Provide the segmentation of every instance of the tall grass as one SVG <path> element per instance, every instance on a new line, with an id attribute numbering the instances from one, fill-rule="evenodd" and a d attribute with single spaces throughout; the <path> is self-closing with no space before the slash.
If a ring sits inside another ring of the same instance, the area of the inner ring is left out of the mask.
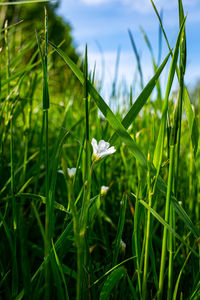
<path id="1" fill-rule="evenodd" d="M 161 50 L 162 33 L 170 53 L 161 61 L 161 54 L 159 50 L 157 63 L 149 38 L 142 27 L 141 31 L 152 59 L 153 73 L 151 80 L 145 85 L 139 56 L 133 34 L 128 31 L 136 60 L 141 90 L 140 95 L 135 95 L 133 87 L 130 88 L 125 104 L 116 105 L 117 89 L 117 79 L 119 52 L 116 64 L 116 78 L 112 87 L 110 107 L 102 97 L 96 84 L 95 71 L 90 72 L 88 62 L 90 58 L 86 46 L 84 59 L 80 59 L 82 63 L 77 66 L 61 48 L 48 39 L 48 14 L 46 8 L 44 15 L 44 29 L 34 35 L 30 35 L 30 40 L 23 42 L 17 29 L 27 24 L 9 24 L 4 20 L 5 26 L 1 31 L 1 85 L 0 140 L 1 144 L 0 187 L 0 224 L 1 238 L 0 249 L 1 253 L 0 266 L 0 298 L 5 299 L 144 299 L 200 299 L 199 213 L 199 137 L 198 133 L 199 117 L 199 99 L 191 99 L 185 84 L 184 76 L 186 71 L 186 29 L 187 23 L 181 0 L 178 1 L 179 17 L 179 31 L 175 45 L 170 45 L 160 16 L 152 0 L 153 9 L 159 21 L 158 43 Z M 60 56 L 60 63 L 74 72 L 71 82 L 76 80 L 82 85 L 82 89 L 74 91 L 71 85 L 66 82 L 61 83 L 66 87 L 65 92 L 58 90 L 56 83 L 64 78 L 59 72 L 59 66 L 54 65 L 54 55 Z M 92 138 L 109 142 L 117 151 L 102 158 L 94 157 L 91 144 Z M 161 89 L 161 74 L 170 63 L 168 78 L 165 90 Z M 178 77 L 179 87 L 175 93 L 172 89 L 175 77 Z M 157 96 L 151 96 L 155 87 Z"/>

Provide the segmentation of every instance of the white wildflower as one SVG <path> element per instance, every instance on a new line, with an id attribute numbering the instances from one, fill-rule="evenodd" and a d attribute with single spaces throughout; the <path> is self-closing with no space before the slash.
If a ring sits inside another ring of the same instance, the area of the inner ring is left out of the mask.
<path id="1" fill-rule="evenodd" d="M 67 171 L 70 178 L 72 178 L 74 176 L 76 172 L 76 168 L 67 168 Z"/>
<path id="2" fill-rule="evenodd" d="M 114 146 L 113 146 L 109 148 L 110 144 L 109 143 L 104 141 L 105 140 L 100 140 L 98 145 L 96 139 L 93 138 L 91 143 L 93 148 L 93 156 L 95 161 L 99 160 L 104 157 L 108 155 L 113 154 L 116 150 Z"/>
<path id="3" fill-rule="evenodd" d="M 101 186 L 101 195 L 106 195 L 107 191 L 108 191 L 109 187 L 105 186 Z"/>

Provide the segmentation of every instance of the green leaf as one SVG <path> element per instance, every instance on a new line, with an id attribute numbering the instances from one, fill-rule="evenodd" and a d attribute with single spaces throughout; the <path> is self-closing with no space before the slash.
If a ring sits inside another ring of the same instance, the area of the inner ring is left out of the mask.
<path id="1" fill-rule="evenodd" d="M 99 300 L 103 300 L 110 299 L 110 296 L 113 289 L 121 279 L 126 273 L 126 271 L 124 267 L 118 267 L 120 268 L 116 269 L 109 275 L 104 284 L 100 294 Z"/>
<path id="2" fill-rule="evenodd" d="M 183 37 L 181 41 L 180 48 L 180 68 L 181 72 L 183 75 L 185 74 L 186 66 L 187 53 L 186 46 L 186 32 L 184 28 L 184 32 Z M 181 26 L 184 21 L 184 12 L 182 2 L 182 0 L 178 0 L 179 4 L 179 25 L 181 29 Z"/>

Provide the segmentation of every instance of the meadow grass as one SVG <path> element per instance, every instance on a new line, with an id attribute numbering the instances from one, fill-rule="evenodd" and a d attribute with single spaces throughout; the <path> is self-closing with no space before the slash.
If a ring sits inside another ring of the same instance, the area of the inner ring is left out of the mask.
<path id="1" fill-rule="evenodd" d="M 62 49 L 61 45 L 56 45 L 48 39 L 48 9 L 44 13 L 44 28 L 24 42 L 18 30 L 25 27 L 25 23 L 8 24 L 5 18 L 0 38 L 2 46 L 0 72 L 1 99 L 0 126 L 1 159 L 0 170 L 0 228 L 1 232 L 0 299 L 141 299 L 200 299 L 199 192 L 199 104 L 200 99 L 191 99 L 184 81 L 186 66 L 186 30 L 187 22 L 181 0 L 178 1 L 179 15 L 179 31 L 175 45 L 170 45 L 160 16 L 152 0 L 152 5 L 159 22 L 159 50 L 157 63 L 149 40 L 142 26 L 141 31 L 151 56 L 154 74 L 145 86 L 141 65 L 141 61 L 133 35 L 129 29 L 128 33 L 136 59 L 141 91 L 136 98 L 133 85 L 124 103 L 108 105 L 101 95 L 95 76 L 88 68 L 89 57 L 86 44 L 84 59 L 76 65 Z M 63 77 L 54 61 L 55 55 L 60 57 L 60 64 L 74 72 L 69 81 L 81 84 L 75 91 L 67 81 L 62 83 L 66 89 L 61 91 L 56 87 Z M 115 77 L 113 81 L 111 102 L 117 99 L 117 78 L 120 50 L 117 56 Z M 170 67 L 164 92 L 161 88 L 160 76 L 168 63 Z M 170 53 L 161 61 L 161 38 L 162 34 Z M 180 87 L 174 94 L 172 88 L 176 76 Z M 151 96 L 155 87 L 157 96 Z"/>

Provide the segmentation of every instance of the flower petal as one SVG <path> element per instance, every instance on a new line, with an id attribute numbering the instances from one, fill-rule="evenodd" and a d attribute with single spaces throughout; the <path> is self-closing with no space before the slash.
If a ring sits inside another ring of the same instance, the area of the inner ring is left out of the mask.
<path id="1" fill-rule="evenodd" d="M 110 147 L 109 149 L 107 149 L 106 153 L 107 151 L 107 155 L 108 155 L 112 154 L 116 152 L 116 150 L 114 146 Z"/>
<path id="2" fill-rule="evenodd" d="M 96 157 L 98 151 L 98 147 L 96 139 L 93 138 L 91 142 L 93 149 L 93 153 Z"/>
<path id="3" fill-rule="evenodd" d="M 110 144 L 109 143 L 104 141 L 105 140 L 100 140 L 99 144 L 98 145 L 98 150 L 99 152 L 104 151 L 109 148 Z"/>

